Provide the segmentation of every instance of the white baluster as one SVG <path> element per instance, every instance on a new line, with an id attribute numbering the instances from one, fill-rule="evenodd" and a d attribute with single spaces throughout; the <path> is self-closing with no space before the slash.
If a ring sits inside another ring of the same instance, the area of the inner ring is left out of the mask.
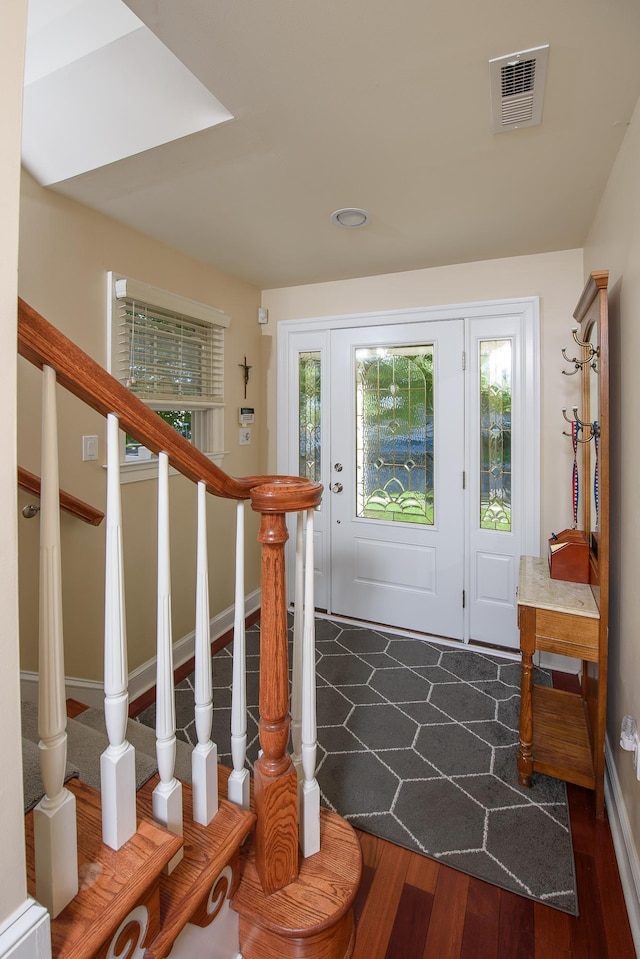
<path id="1" fill-rule="evenodd" d="M 246 660 L 244 562 L 244 501 L 238 501 L 237 507 L 235 605 L 232 686 L 231 741 L 233 769 L 228 780 L 228 800 L 244 808 L 249 809 L 249 771 L 245 767 L 247 735 L 246 706 Z"/>
<path id="2" fill-rule="evenodd" d="M 302 764 L 302 653 L 303 631 L 304 583 L 304 552 L 303 513 L 299 511 L 297 515 L 296 533 L 295 570 L 294 591 L 294 612 L 291 703 L 291 728 L 292 750 L 291 759 L 296 769 L 300 789 L 303 777 Z"/>
<path id="3" fill-rule="evenodd" d="M 209 625 L 209 598 L 206 511 L 206 485 L 202 480 L 198 485 L 198 509 L 195 642 L 195 723 L 198 742 L 192 754 L 193 819 L 203 825 L 207 825 L 218 811 L 218 790 L 217 747 L 211 740 L 213 714 L 212 691 L 212 668 Z"/>
<path id="4" fill-rule="evenodd" d="M 117 851 L 136 832 L 135 750 L 126 739 L 128 712 L 128 671 L 124 585 L 120 477 L 119 422 L 115 415 L 109 414 L 107 421 L 107 479 L 104 660 L 105 722 L 109 744 L 100 759 L 103 842 Z"/>
<path id="5" fill-rule="evenodd" d="M 159 453 L 158 499 L 158 573 L 157 596 L 157 672 L 156 695 L 156 750 L 160 782 L 153 791 L 152 808 L 154 819 L 179 836 L 183 836 L 182 799 L 182 785 L 174 776 L 176 745 L 171 609 L 169 531 L 168 460 L 167 453 Z M 166 872 L 170 873 L 181 860 L 184 852 L 180 849 L 166 867 Z"/>
<path id="6" fill-rule="evenodd" d="M 304 778 L 300 804 L 300 844 L 303 857 L 309 857 L 320 850 L 320 835 L 319 786 L 315 777 L 317 742 L 315 661 L 314 559 L 314 511 L 310 508 L 307 512 L 304 612 L 302 670 L 303 680 L 302 709 L 302 761 Z"/>
<path id="7" fill-rule="evenodd" d="M 40 609 L 39 632 L 39 709 L 40 763 L 45 795 L 34 810 L 34 830 L 36 889 L 37 900 L 49 910 L 52 917 L 56 917 L 78 892 L 78 870 L 75 796 L 63 787 L 67 745 L 62 610 L 56 393 L 56 375 L 53 369 L 44 366 L 42 385 L 41 506 L 40 517 Z"/>

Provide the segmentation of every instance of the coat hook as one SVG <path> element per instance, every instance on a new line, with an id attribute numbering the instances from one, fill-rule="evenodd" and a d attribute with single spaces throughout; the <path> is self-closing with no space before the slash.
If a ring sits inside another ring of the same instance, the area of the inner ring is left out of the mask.
<path id="1" fill-rule="evenodd" d="M 579 339 L 577 335 L 578 328 L 574 327 L 571 332 L 574 340 L 578 346 L 587 351 L 587 355 L 581 360 L 576 357 L 570 358 L 567 354 L 565 348 L 562 348 L 562 354 L 565 361 L 574 365 L 574 369 L 570 371 L 563 370 L 563 375 L 573 375 L 588 364 L 597 372 L 597 361 L 600 351 L 599 347 L 595 347 L 589 342 L 584 342 Z"/>
<path id="2" fill-rule="evenodd" d="M 566 408 L 562 408 L 562 413 L 565 420 L 570 424 L 577 423 L 578 431 L 589 428 L 590 434 L 587 439 L 581 439 L 566 431 L 563 431 L 563 435 L 568 436 L 580 443 L 584 444 L 589 442 L 593 439 L 595 431 L 594 428 L 594 424 L 582 421 L 578 416 L 578 408 L 574 406 L 572 409 L 573 418 L 568 417 L 567 414 Z"/>

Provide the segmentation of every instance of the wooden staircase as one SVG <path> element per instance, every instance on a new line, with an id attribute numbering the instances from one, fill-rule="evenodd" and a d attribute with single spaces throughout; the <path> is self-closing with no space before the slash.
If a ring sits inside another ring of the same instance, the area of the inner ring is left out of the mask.
<path id="1" fill-rule="evenodd" d="M 138 830 L 118 852 L 101 843 L 101 794 L 75 778 L 67 784 L 77 802 L 80 891 L 51 924 L 53 959 L 104 959 L 108 956 L 128 957 L 144 953 L 145 959 L 195 954 L 183 950 L 180 937 L 187 926 L 212 927 L 226 900 L 239 917 L 239 941 L 243 959 L 350 959 L 355 940 L 352 906 L 360 883 L 361 851 L 355 832 L 342 818 L 327 810 L 321 810 L 321 852 L 301 861 L 298 878 L 282 890 L 265 897 L 255 865 L 255 845 L 252 832 L 256 815 L 225 800 L 229 770 L 220 766 L 220 799 L 218 813 L 206 828 L 191 819 L 192 790 L 188 784 L 182 784 L 185 816 L 183 840 L 154 822 L 151 813 L 152 793 L 159 780 L 156 774 L 137 792 Z M 33 811 L 25 816 L 29 893 L 35 897 Z M 170 875 L 166 874 L 167 865 L 182 847 L 184 857 Z M 227 956 L 236 957 L 236 944 L 229 942 Z"/>
<path id="2" fill-rule="evenodd" d="M 18 344 L 20 355 L 43 370 L 42 467 L 40 529 L 39 756 L 45 796 L 26 817 L 29 892 L 50 911 L 53 959 L 163 959 L 350 959 L 354 948 L 353 902 L 361 879 L 361 851 L 353 829 L 338 815 L 319 809 L 319 787 L 316 777 L 313 519 L 323 487 L 296 476 L 229 477 L 27 304 L 19 301 Z M 107 419 L 107 476 L 104 675 L 107 746 L 100 758 L 101 795 L 77 779 L 64 783 L 68 735 L 65 714 L 57 443 L 56 383 Z M 135 794 L 135 749 L 127 739 L 128 691 L 118 430 L 126 430 L 158 456 L 158 528 L 156 722 L 157 774 Z M 177 780 L 169 537 L 169 466 L 195 484 L 198 499 L 195 640 L 195 716 L 198 741 L 192 756 L 192 787 Z M 208 594 L 206 494 L 234 500 L 237 506 L 235 627 L 231 726 L 233 773 L 218 766 L 216 745 L 211 742 L 212 706 Z M 255 796 L 247 789 L 244 653 L 244 503 L 262 515 L 258 540 L 262 547 L 259 756 L 254 764 Z M 296 558 L 296 618 L 290 707 L 284 548 L 288 536 L 286 514 L 297 513 Z M 229 916 L 236 931 L 218 932 Z M 307 548 L 302 562 L 303 524 Z M 287 750 L 291 730 L 293 757 Z"/>

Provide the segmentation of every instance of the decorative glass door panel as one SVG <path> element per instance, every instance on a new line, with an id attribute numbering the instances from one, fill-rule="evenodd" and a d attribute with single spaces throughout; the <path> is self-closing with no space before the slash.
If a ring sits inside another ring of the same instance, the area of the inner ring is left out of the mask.
<path id="1" fill-rule="evenodd" d="M 433 345 L 357 349 L 355 353 L 356 403 L 356 462 L 357 516 L 372 519 L 434 525 L 434 436 Z"/>
<path id="2" fill-rule="evenodd" d="M 299 390 L 298 394 L 299 440 L 299 475 L 315 482 L 320 482 L 322 475 L 321 446 L 321 415 L 322 407 L 321 378 L 321 351 L 298 353 L 298 380 Z"/>
<path id="3" fill-rule="evenodd" d="M 512 341 L 508 339 L 498 340 L 481 340 L 479 344 L 480 395 L 480 525 L 482 529 L 511 531 L 511 412 L 512 390 Z"/>

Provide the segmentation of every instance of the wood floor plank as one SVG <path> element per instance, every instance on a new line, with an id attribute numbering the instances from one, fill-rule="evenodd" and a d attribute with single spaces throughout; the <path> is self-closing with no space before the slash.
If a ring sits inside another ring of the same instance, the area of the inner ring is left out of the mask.
<path id="1" fill-rule="evenodd" d="M 367 864 L 363 864 L 361 882 L 353 907 L 354 920 L 357 925 L 360 921 L 369 892 L 375 876 L 375 869 Z"/>
<path id="2" fill-rule="evenodd" d="M 520 897 L 513 893 L 502 890 L 501 895 L 499 947 L 498 959 L 535 959 L 534 920 L 534 903 L 530 900 Z"/>
<path id="3" fill-rule="evenodd" d="M 469 891 L 467 905 L 467 911 L 471 912 L 494 921 L 498 924 L 500 912 L 501 891 L 499 887 L 495 886 L 476 878 L 471 878 L 469 886 Z"/>
<path id="4" fill-rule="evenodd" d="M 597 886 L 600 892 L 601 913 L 610 956 L 620 959 L 635 959 L 636 954 L 633 944 L 631 931 L 612 839 L 608 824 L 598 822 L 598 838 L 594 850 Z M 606 895 L 606 908 L 603 907 Z"/>
<path id="5" fill-rule="evenodd" d="M 442 867 L 437 861 L 422 855 L 412 854 L 407 872 L 406 882 L 419 888 L 426 892 L 435 893 L 439 872 Z"/>
<path id="6" fill-rule="evenodd" d="M 464 927 L 460 959 L 497 959 L 499 943 L 499 923 L 497 918 L 493 919 L 473 912 L 467 911 Z"/>
<path id="7" fill-rule="evenodd" d="M 605 933 L 600 894 L 597 883 L 597 874 L 593 857 L 576 852 L 575 857 L 580 917 L 570 919 L 572 954 L 581 959 L 619 959 L 619 957 L 609 952 Z"/>
<path id="8" fill-rule="evenodd" d="M 535 959 L 572 959 L 572 952 L 560 948 L 548 942 L 541 940 L 536 940 L 535 945 Z"/>
<path id="9" fill-rule="evenodd" d="M 460 959 L 470 877 L 448 867 L 442 866 L 439 874 L 423 959 Z"/>
<path id="10" fill-rule="evenodd" d="M 405 959 L 412 956 L 418 956 L 422 954 L 427 936 L 433 905 L 434 898 L 433 894 L 424 891 L 415 886 L 405 883 L 399 903 L 391 936 L 384 959 Z"/>
<path id="11" fill-rule="evenodd" d="M 571 950 L 570 916 L 558 910 L 540 903 L 534 903 L 534 934 L 536 942 L 544 942 L 562 950 Z"/>
<path id="12" fill-rule="evenodd" d="M 380 845 L 375 874 L 358 925 L 353 959 L 384 959 L 387 947 L 390 940 L 397 911 L 405 880 L 408 862 L 401 849 L 388 843 Z"/>

